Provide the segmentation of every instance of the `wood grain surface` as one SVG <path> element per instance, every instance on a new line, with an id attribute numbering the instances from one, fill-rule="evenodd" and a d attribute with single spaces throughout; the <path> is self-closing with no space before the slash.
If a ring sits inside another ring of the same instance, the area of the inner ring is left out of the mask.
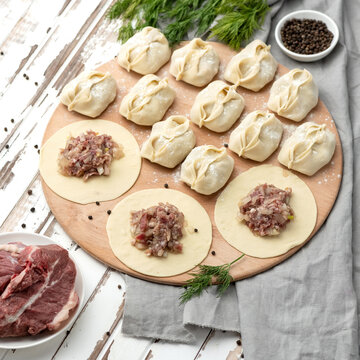
<path id="1" fill-rule="evenodd" d="M 167 169 L 143 159 L 141 173 L 135 185 L 124 195 L 111 201 L 103 202 L 98 206 L 94 204 L 80 205 L 57 196 L 42 180 L 43 190 L 48 204 L 57 220 L 72 239 L 91 255 L 114 268 L 131 275 L 147 280 L 160 283 L 181 285 L 190 277 L 188 273 L 170 277 L 151 277 L 134 271 L 126 266 L 115 257 L 110 248 L 106 232 L 107 210 L 111 210 L 119 200 L 133 192 L 147 188 L 162 188 L 166 182 L 170 188 L 179 190 L 192 196 L 202 204 L 207 211 L 213 224 L 213 241 L 209 254 L 203 263 L 210 265 L 219 265 L 233 260 L 241 254 L 224 240 L 216 228 L 214 220 L 214 207 L 217 197 L 221 191 L 209 196 L 198 194 L 180 181 L 180 165 L 174 169 Z M 335 201 L 340 186 L 342 173 L 342 153 L 340 141 L 335 125 L 330 114 L 323 103 L 320 101 L 302 122 L 298 123 L 279 117 L 284 126 L 283 142 L 297 126 L 305 121 L 312 121 L 325 124 L 336 136 L 337 143 L 334 156 L 331 162 L 313 176 L 309 177 L 295 172 L 299 177 L 305 181 L 314 194 L 318 208 L 318 215 L 315 229 L 305 242 L 283 255 L 265 259 L 246 256 L 232 267 L 231 274 L 236 281 L 264 271 L 282 262 L 302 247 L 319 229 L 327 217 Z M 151 128 L 139 126 L 123 118 L 118 112 L 119 106 L 123 97 L 141 76 L 133 72 L 128 73 L 113 60 L 99 67 L 100 71 L 109 71 L 117 81 L 117 98 L 99 118 L 110 120 L 120 124 L 132 132 L 140 146 L 150 133 Z M 179 113 L 188 117 L 194 100 L 200 89 L 182 82 L 178 82 L 168 73 L 169 62 L 156 74 L 161 77 L 167 76 L 171 87 L 176 89 L 177 95 L 175 101 L 164 117 Z M 70 112 L 60 103 L 51 118 L 45 131 L 43 143 L 59 129 L 73 122 L 88 118 L 74 112 Z M 245 108 L 240 120 L 252 111 L 260 109 L 265 110 L 271 83 L 257 93 L 239 87 L 238 91 L 245 99 Z M 239 124 L 239 119 L 228 132 L 218 134 L 204 128 L 200 129 L 195 124 L 191 124 L 197 138 L 197 145 L 210 144 L 221 146 L 228 141 L 230 132 Z M 223 79 L 223 73 L 226 65 L 235 52 L 223 44 L 212 43 L 221 58 L 221 65 L 217 79 Z M 234 171 L 229 182 L 240 173 L 259 164 L 253 161 L 240 158 L 229 150 L 229 153 L 235 160 Z M 264 162 L 281 167 L 277 160 L 278 150 Z M 279 65 L 276 79 L 288 71 L 284 66 Z M 92 222 L 88 218 L 89 214 L 93 216 Z M 210 254 L 214 250 L 216 255 Z"/>

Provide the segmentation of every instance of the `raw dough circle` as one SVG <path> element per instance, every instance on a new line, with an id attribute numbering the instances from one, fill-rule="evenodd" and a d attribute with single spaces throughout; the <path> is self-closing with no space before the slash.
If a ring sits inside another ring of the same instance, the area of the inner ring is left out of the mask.
<path id="1" fill-rule="evenodd" d="M 306 184 L 298 177 L 289 171 L 272 165 L 261 165 L 250 169 L 236 177 L 222 192 L 217 200 L 215 207 L 215 222 L 224 239 L 237 249 L 242 252 L 250 256 L 261 258 L 267 258 L 282 255 L 292 248 L 304 242 L 309 236 L 313 230 L 317 219 L 317 207 L 313 194 Z M 268 237 L 262 237 L 254 235 L 248 227 L 242 222 L 238 222 L 237 215 L 239 210 L 238 205 L 239 201 L 251 191 L 254 187 L 264 183 L 272 184 L 282 189 L 288 187 L 292 187 L 292 193 L 290 201 L 290 205 L 294 211 L 294 220 L 287 224 L 286 229 L 276 236 Z"/>
<path id="2" fill-rule="evenodd" d="M 193 198 L 179 191 L 168 189 L 148 189 L 136 192 L 126 197 L 117 204 L 109 217 L 106 228 L 110 245 L 116 257 L 130 268 L 140 273 L 152 276 L 161 277 L 172 276 L 180 274 L 192 269 L 206 258 L 212 242 L 212 225 L 209 216 L 203 207 Z M 144 251 L 138 249 L 131 244 L 130 219 L 130 212 L 156 205 L 160 202 L 168 202 L 176 206 L 184 215 L 185 219 L 184 232 L 181 242 L 183 245 L 183 252 L 176 254 L 169 252 L 167 257 L 148 257 Z M 196 228 L 198 232 L 193 231 Z"/>
<path id="3" fill-rule="evenodd" d="M 46 184 L 58 195 L 68 200 L 82 204 L 86 204 L 97 201 L 105 201 L 115 199 L 131 188 L 136 181 L 140 172 L 141 164 L 140 150 L 136 140 L 131 133 L 120 125 L 110 121 L 100 119 L 92 120 L 77 121 L 59 130 L 47 140 L 41 149 L 39 166 L 41 175 Z M 60 149 L 65 147 L 68 136 L 76 136 L 90 129 L 102 134 L 107 134 L 112 136 L 113 140 L 123 147 L 124 156 L 118 160 L 114 160 L 111 165 L 111 172 L 109 176 L 95 176 L 90 178 L 85 183 L 81 178 L 64 176 L 59 172 L 57 160 Z"/>

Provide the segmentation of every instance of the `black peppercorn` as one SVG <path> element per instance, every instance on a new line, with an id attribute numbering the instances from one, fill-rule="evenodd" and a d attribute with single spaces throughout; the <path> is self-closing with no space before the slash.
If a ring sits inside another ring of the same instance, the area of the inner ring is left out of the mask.
<path id="1" fill-rule="evenodd" d="M 90 220 L 94 219 L 93 218 L 93 216 L 89 215 L 88 218 Z"/>
<path id="2" fill-rule="evenodd" d="M 26 224 L 24 222 L 21 226 L 22 228 L 26 228 Z"/>
<path id="3" fill-rule="evenodd" d="M 36 85 L 34 86 L 38 86 L 38 82 L 33 83 Z"/>
<path id="4" fill-rule="evenodd" d="M 110 215 L 111 214 L 111 210 L 107 210 L 107 214 Z"/>
<path id="5" fill-rule="evenodd" d="M 216 255 L 216 252 L 214 250 L 210 253 L 214 256 Z"/>
<path id="6" fill-rule="evenodd" d="M 33 146 L 35 147 L 33 148 L 38 149 L 38 145 L 37 144 Z"/>
<path id="7" fill-rule="evenodd" d="M 169 188 L 169 186 L 166 182 L 164 185 L 165 188 Z"/>
<path id="8" fill-rule="evenodd" d="M 293 52 L 307 55 L 319 53 L 327 49 L 330 45 L 334 36 L 328 29 L 324 22 L 312 19 L 294 19 L 287 20 L 280 31 L 282 42 L 286 48 Z"/>
<path id="9" fill-rule="evenodd" d="M 236 342 L 238 346 L 242 346 L 240 345 L 242 344 L 240 339 L 239 338 Z"/>
<path id="10" fill-rule="evenodd" d="M 35 208 L 33 207 L 29 210 L 33 213 L 35 212 Z"/>
<path id="11" fill-rule="evenodd" d="M 98 201 L 96 201 L 96 205 L 99 206 L 100 204 L 100 202 Z"/>
<path id="12" fill-rule="evenodd" d="M 9 149 L 9 145 L 7 143 L 5 146 L 6 149 Z"/>
<path id="13" fill-rule="evenodd" d="M 118 288 L 118 289 L 122 289 L 122 287 L 119 283 Z"/>
<path id="14" fill-rule="evenodd" d="M 10 120 L 12 124 L 13 123 L 14 123 L 15 120 L 13 118 Z"/>
<path id="15" fill-rule="evenodd" d="M 227 148 L 228 148 L 228 144 L 226 143 L 224 143 L 224 147 Z"/>
<path id="16" fill-rule="evenodd" d="M 198 231 L 197 227 L 196 229 L 195 227 L 194 232 L 197 233 Z"/>
<path id="17" fill-rule="evenodd" d="M 40 154 L 40 150 L 41 149 L 37 150 L 37 153 Z"/>
<path id="18" fill-rule="evenodd" d="M 8 131 L 7 127 L 4 127 L 4 131 L 7 132 Z"/>
<path id="19" fill-rule="evenodd" d="M 32 190 L 30 189 L 27 191 L 28 195 L 32 195 Z"/>

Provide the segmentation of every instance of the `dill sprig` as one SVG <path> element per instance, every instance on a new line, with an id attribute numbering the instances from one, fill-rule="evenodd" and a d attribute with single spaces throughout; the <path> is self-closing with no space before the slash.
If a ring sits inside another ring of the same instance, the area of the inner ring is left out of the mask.
<path id="1" fill-rule="evenodd" d="M 260 29 L 265 19 L 266 13 L 268 12 L 269 8 L 266 2 L 262 0 L 248 0 L 244 1 L 234 0 L 228 0 L 221 5 L 218 9 L 218 14 L 224 16 L 218 20 L 216 25 L 210 29 L 211 33 L 209 38 L 216 37 L 220 40 L 225 42 L 231 47 L 235 49 L 240 49 L 242 42 L 249 40 L 255 30 Z"/>
<path id="2" fill-rule="evenodd" d="M 162 20 L 168 24 L 164 27 L 163 32 L 172 46 L 180 42 L 190 30 L 195 29 L 196 36 L 203 36 L 210 30 L 209 38 L 216 37 L 238 50 L 243 42 L 249 39 L 252 35 L 254 31 L 260 28 L 264 21 L 266 13 L 269 9 L 266 0 L 117 0 L 115 4 L 108 10 L 107 16 L 110 20 L 120 18 L 123 20 L 123 25 L 119 30 L 118 39 L 124 42 L 145 26 L 159 27 Z M 214 26 L 210 28 L 214 22 L 216 22 Z M 219 15 L 219 20 L 215 20 Z"/>
<path id="3" fill-rule="evenodd" d="M 242 254 L 241 256 L 229 263 L 217 266 L 199 265 L 199 272 L 189 274 L 194 277 L 188 280 L 184 286 L 185 290 L 180 297 L 180 302 L 181 304 L 185 303 L 195 296 L 198 296 L 212 284 L 213 277 L 218 285 L 217 290 L 217 295 L 220 296 L 226 291 L 230 284 L 233 279 L 229 272 L 231 267 L 234 263 L 238 261 L 246 255 Z"/>

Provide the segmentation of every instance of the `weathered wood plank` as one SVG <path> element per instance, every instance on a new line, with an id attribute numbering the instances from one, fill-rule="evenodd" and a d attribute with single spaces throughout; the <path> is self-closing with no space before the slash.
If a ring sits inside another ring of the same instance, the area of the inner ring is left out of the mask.
<path id="1" fill-rule="evenodd" d="M 211 338 L 207 342 L 203 344 L 199 351 L 194 360 L 199 360 L 197 359 L 206 360 L 218 359 L 235 360 L 240 359 L 242 353 L 241 342 L 239 333 L 231 332 L 225 332 L 216 330 L 218 331 L 213 331 Z"/>
<path id="2" fill-rule="evenodd" d="M 174 353 L 176 348 L 176 354 L 181 354 L 182 359 L 194 359 L 200 350 L 199 350 L 211 337 L 213 331 L 207 328 L 194 327 L 194 333 L 196 337 L 196 344 L 190 344 L 172 343 L 161 340 L 152 344 L 147 353 L 144 359 L 161 360 L 166 360 L 169 358 L 169 354 Z"/>

